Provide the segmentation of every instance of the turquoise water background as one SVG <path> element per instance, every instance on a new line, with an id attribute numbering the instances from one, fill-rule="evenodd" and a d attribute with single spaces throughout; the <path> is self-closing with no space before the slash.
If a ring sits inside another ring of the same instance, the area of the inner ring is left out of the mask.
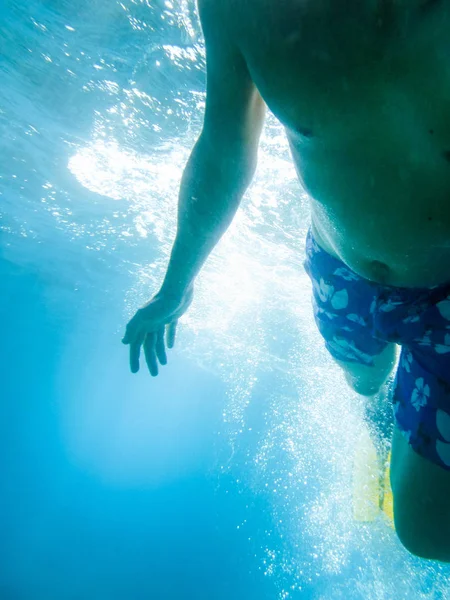
<path id="1" fill-rule="evenodd" d="M 258 171 L 234 221 L 199 276 L 194 304 L 181 322 L 176 346 L 156 380 L 143 370 L 135 377 L 128 372 L 127 352 L 120 342 L 128 317 L 157 290 L 163 276 L 175 232 L 177 192 L 182 170 L 202 123 L 205 82 L 205 47 L 192 0 L 46 0 L 2 0 L 0 15 L 0 258 L 2 331 L 0 409 L 0 600 L 128 600 L 449 599 L 448 567 L 410 557 L 382 518 L 368 526 L 353 522 L 351 508 L 352 456 L 362 426 L 362 406 L 326 353 L 312 318 L 309 281 L 303 270 L 304 240 L 309 223 L 307 198 L 297 182 L 282 129 L 270 114 L 262 139 Z"/>

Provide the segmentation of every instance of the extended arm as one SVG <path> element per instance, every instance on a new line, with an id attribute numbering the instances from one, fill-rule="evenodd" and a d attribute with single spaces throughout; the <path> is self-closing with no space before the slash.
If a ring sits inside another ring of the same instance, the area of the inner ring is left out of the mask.
<path id="1" fill-rule="evenodd" d="M 176 295 L 183 294 L 193 281 L 210 253 L 232 221 L 245 191 L 252 179 L 256 167 L 258 143 L 264 119 L 265 105 L 251 79 L 243 57 L 227 30 L 226 22 L 221 18 L 218 0 L 200 0 L 199 9 L 206 43 L 207 71 L 207 85 L 206 106 L 203 130 L 192 152 L 184 172 L 180 189 L 178 213 L 178 228 L 162 290 Z"/>
<path id="2" fill-rule="evenodd" d="M 264 119 L 265 105 L 251 79 L 244 59 L 228 30 L 226 15 L 220 14 L 219 5 L 227 3 L 221 0 L 199 0 L 199 8 L 206 44 L 207 68 L 207 90 L 204 126 L 183 173 L 179 197 L 177 231 L 166 275 L 160 290 L 128 323 L 123 343 L 130 345 L 130 367 L 133 373 L 139 370 L 140 349 L 143 345 L 149 371 L 154 376 L 158 374 L 158 361 L 166 365 L 165 332 L 169 349 L 173 346 L 178 318 L 186 311 L 192 299 L 193 281 L 211 252 L 233 219 L 245 191 L 252 179 L 256 166 L 258 143 Z"/>

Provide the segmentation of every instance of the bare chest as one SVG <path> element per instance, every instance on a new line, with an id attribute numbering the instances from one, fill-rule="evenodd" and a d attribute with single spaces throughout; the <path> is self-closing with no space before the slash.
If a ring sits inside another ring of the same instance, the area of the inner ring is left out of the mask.
<path id="1" fill-rule="evenodd" d="M 445 115 L 447 123 L 450 103 L 450 0 L 366 0 L 286 0 L 282 2 L 270 0 L 247 0 L 242 3 L 234 16 L 237 36 L 255 83 L 269 107 L 288 129 L 317 137 L 365 127 L 395 118 L 408 106 L 408 113 L 432 114 L 435 121 Z"/>
<path id="2" fill-rule="evenodd" d="M 352 268 L 368 278 L 377 278 L 376 273 L 371 274 L 371 264 L 385 264 L 392 285 L 426 285 L 450 279 L 450 139 L 450 0 L 419 1 L 393 0 L 366 1 L 318 0 L 314 2 L 295 0 L 280 2 L 249 0 L 238 20 L 237 33 L 253 79 L 270 109 L 286 127 L 299 176 L 312 199 L 318 226 L 329 247 Z"/>

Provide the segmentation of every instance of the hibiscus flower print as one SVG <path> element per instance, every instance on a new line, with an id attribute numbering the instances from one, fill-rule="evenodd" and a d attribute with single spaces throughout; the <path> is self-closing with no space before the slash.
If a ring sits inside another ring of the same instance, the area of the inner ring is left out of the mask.
<path id="1" fill-rule="evenodd" d="M 419 302 L 421 303 L 412 304 L 408 310 L 408 316 L 401 321 L 406 324 L 410 323 L 414 323 L 420 321 L 422 317 L 424 312 L 430 308 L 429 303 L 425 302 Z"/>
<path id="2" fill-rule="evenodd" d="M 412 431 L 410 430 L 404 431 L 406 430 L 400 430 L 400 432 L 403 437 L 407 442 L 409 445 L 411 441 Z"/>
<path id="3" fill-rule="evenodd" d="M 415 383 L 416 387 L 413 391 L 411 398 L 411 402 L 416 411 L 419 411 L 421 407 L 425 406 L 428 402 L 430 395 L 430 390 L 429 386 L 425 383 L 423 378 L 418 378 Z"/>
<path id="4" fill-rule="evenodd" d="M 333 274 L 337 276 L 342 278 L 347 281 L 359 281 L 360 277 L 355 273 L 343 267 L 339 267 L 341 268 L 336 269 Z"/>
<path id="5" fill-rule="evenodd" d="M 415 338 L 414 341 L 415 342 L 422 346 L 428 346 L 428 347 L 432 345 L 431 334 L 432 336 L 432 330 L 427 330 L 425 334 L 421 337 Z"/>
<path id="6" fill-rule="evenodd" d="M 409 316 L 403 319 L 402 320 L 402 321 L 404 324 L 413 323 L 420 321 L 420 316 L 416 315 L 411 315 L 413 316 Z"/>
<path id="7" fill-rule="evenodd" d="M 320 281 L 314 280 L 313 283 L 314 288 L 322 303 L 326 303 L 332 296 L 334 292 L 334 287 L 328 284 L 320 277 Z"/>
<path id="8" fill-rule="evenodd" d="M 321 250 L 314 239 L 314 238 L 310 237 L 307 241 L 306 246 L 306 254 L 310 260 L 312 260 L 316 254 L 320 253 L 322 251 Z"/>
<path id="9" fill-rule="evenodd" d="M 319 283 L 315 280 L 313 281 L 313 285 L 322 303 L 331 302 L 331 306 L 336 310 L 341 310 L 347 307 L 349 299 L 347 290 L 345 289 L 335 292 L 335 288 L 331 285 L 326 283 L 321 277 Z"/>
<path id="10" fill-rule="evenodd" d="M 365 320 L 360 316 L 356 314 L 348 314 L 347 317 L 347 319 L 353 322 L 357 323 L 362 326 L 366 326 L 367 324 Z"/>
<path id="11" fill-rule="evenodd" d="M 310 240 L 311 242 L 311 247 L 314 253 L 319 253 L 321 250 L 317 243 L 313 237 L 312 236 Z"/>
<path id="12" fill-rule="evenodd" d="M 386 299 L 388 300 L 382 302 L 379 307 L 380 311 L 385 312 L 390 312 L 396 309 L 398 305 L 399 306 L 400 306 L 404 303 L 401 301 L 395 301 L 391 298 Z"/>
<path id="13" fill-rule="evenodd" d="M 348 306 L 349 300 L 348 293 L 346 289 L 343 289 L 333 295 L 331 299 L 331 303 L 334 309 L 338 310 L 342 310 Z"/>
<path id="14" fill-rule="evenodd" d="M 436 304 L 436 306 L 438 309 L 442 317 L 447 320 L 450 321 L 450 294 L 446 299 Z"/>
<path id="15" fill-rule="evenodd" d="M 413 361 L 413 357 L 411 353 L 412 352 L 405 352 L 402 357 L 401 364 L 402 368 L 406 370 L 409 374 L 411 371 L 411 365 Z"/>
<path id="16" fill-rule="evenodd" d="M 316 314 L 317 315 L 324 315 L 330 319 L 331 321 L 339 316 L 326 310 L 321 308 L 322 307 L 317 307 Z"/>
<path id="17" fill-rule="evenodd" d="M 350 341 L 334 336 L 333 340 L 328 342 L 329 346 L 338 353 L 343 356 L 348 360 L 356 360 L 371 366 L 373 365 L 373 357 L 355 347 L 354 342 Z"/>
<path id="18" fill-rule="evenodd" d="M 434 349 L 436 353 L 441 354 L 450 353 L 450 334 L 446 334 L 445 337 L 443 346 L 442 344 L 436 344 Z"/>

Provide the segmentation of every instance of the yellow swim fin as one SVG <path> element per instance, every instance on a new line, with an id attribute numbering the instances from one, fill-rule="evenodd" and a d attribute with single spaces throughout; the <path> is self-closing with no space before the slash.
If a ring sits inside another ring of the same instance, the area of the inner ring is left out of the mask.
<path id="1" fill-rule="evenodd" d="M 379 516 L 381 511 L 387 517 L 391 526 L 393 527 L 393 500 L 389 477 L 390 469 L 390 451 L 386 463 L 382 469 L 379 455 L 368 431 L 365 427 L 356 446 L 353 468 L 353 488 L 352 492 L 353 506 L 353 517 L 355 521 L 367 523 L 375 521 Z"/>
<path id="2" fill-rule="evenodd" d="M 367 429 L 364 429 L 358 441 L 354 457 L 353 472 L 353 517 L 356 521 L 363 522 L 371 522 L 375 520 L 379 514 L 380 498 L 380 489 L 379 482 L 380 472 L 377 452 Z"/>
<path id="3" fill-rule="evenodd" d="M 390 482 L 390 473 L 391 451 L 389 453 L 384 472 L 383 485 L 383 496 L 382 500 L 381 509 L 388 519 L 391 527 L 394 528 L 393 501 L 393 496 L 391 487 Z"/>

